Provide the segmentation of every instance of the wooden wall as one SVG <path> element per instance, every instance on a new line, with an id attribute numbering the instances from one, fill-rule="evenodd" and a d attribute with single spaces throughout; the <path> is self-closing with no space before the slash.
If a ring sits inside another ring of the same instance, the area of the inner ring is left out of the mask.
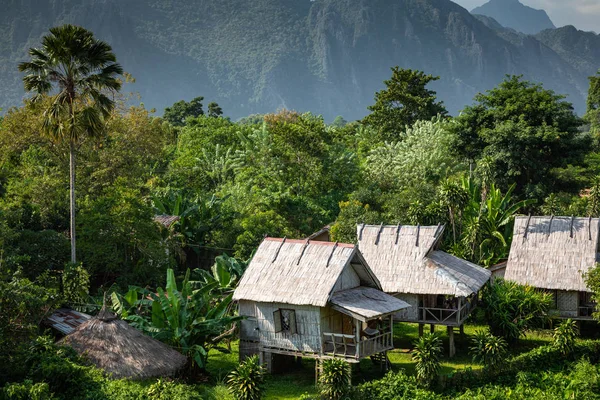
<path id="1" fill-rule="evenodd" d="M 345 268 L 342 273 L 339 277 L 334 287 L 333 292 L 354 288 L 360 286 L 360 279 L 353 267 L 349 263 Z"/>
<path id="2" fill-rule="evenodd" d="M 258 303 L 246 301 L 239 301 L 239 314 L 249 317 L 241 322 L 240 337 L 241 341 L 255 341 L 262 347 L 268 347 L 299 352 L 306 352 L 319 353 L 321 349 L 320 308 L 312 306 L 303 306 L 275 303 Z M 273 312 L 281 308 L 294 310 L 296 317 L 297 333 L 293 334 L 282 332 L 276 334 L 274 325 Z"/>
<path id="3" fill-rule="evenodd" d="M 393 296 L 408 303 L 410 307 L 406 309 L 400 311 L 394 315 L 394 319 L 398 320 L 409 321 L 418 321 L 419 305 L 419 295 L 413 294 L 402 294 L 404 293 L 395 295 Z"/>

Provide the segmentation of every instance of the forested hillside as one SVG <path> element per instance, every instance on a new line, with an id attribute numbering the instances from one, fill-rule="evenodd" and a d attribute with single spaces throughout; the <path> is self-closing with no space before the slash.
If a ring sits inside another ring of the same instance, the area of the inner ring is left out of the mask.
<path id="1" fill-rule="evenodd" d="M 201 96 L 218 102 L 233 119 L 256 113 L 272 112 L 282 107 L 322 114 L 330 121 L 339 114 L 350 120 L 363 117 L 375 91 L 380 89 L 392 66 L 419 69 L 442 78 L 432 85 L 453 115 L 470 102 L 474 95 L 497 85 L 506 74 L 523 74 L 526 79 L 544 83 L 547 87 L 568 95 L 580 114 L 584 113 L 587 78 L 600 62 L 600 56 L 582 44 L 599 40 L 597 35 L 568 29 L 567 42 L 563 30 L 552 30 L 531 38 L 490 28 L 463 8 L 448 0 L 311 0 L 199 1 L 87 0 L 83 2 L 39 0 L 34 3 L 22 0 L 2 0 L 3 11 L 0 17 L 0 84 L 3 90 L 0 96 L 0 108 L 20 105 L 23 94 L 19 73 L 12 66 L 25 58 L 27 48 L 36 44 L 49 27 L 66 22 L 82 25 L 111 43 L 126 71 L 132 74 L 137 82 L 131 89 L 141 93 L 146 105 L 159 111 L 178 100 Z M 581 43 L 581 48 L 574 48 L 567 43 Z"/>

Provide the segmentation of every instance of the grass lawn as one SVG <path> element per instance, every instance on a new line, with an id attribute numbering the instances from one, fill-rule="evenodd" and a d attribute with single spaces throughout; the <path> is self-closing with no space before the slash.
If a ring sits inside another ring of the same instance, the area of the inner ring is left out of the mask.
<path id="1" fill-rule="evenodd" d="M 297 365 L 284 373 L 268 376 L 266 387 L 265 399 L 296 399 L 304 393 L 315 393 L 314 377 L 315 369 L 314 360 L 304 359 L 301 365 Z M 395 349 L 387 353 L 395 371 L 402 369 L 408 374 L 414 374 L 414 363 L 411 357 L 412 344 L 418 337 L 418 324 L 398 323 L 394 325 L 394 341 Z M 484 325 L 466 324 L 464 337 L 455 331 L 456 356 L 451 359 L 445 355 L 442 361 L 442 374 L 447 374 L 468 367 L 475 369 L 482 368 L 477 364 L 473 364 L 469 355 L 470 337 L 479 329 L 484 329 Z M 222 386 L 228 373 L 238 365 L 238 343 L 234 341 L 231 345 L 231 354 L 225 354 L 214 351 L 210 353 L 208 365 L 208 369 L 213 380 L 213 385 Z M 510 347 L 510 352 L 514 355 L 525 352 L 552 341 L 552 331 L 536 331 L 529 334 L 516 345 Z M 380 378 L 384 375 L 379 366 L 373 364 L 370 359 L 362 359 L 359 367 L 353 369 L 353 383 L 358 384 L 362 382 Z M 435 330 L 441 337 L 444 343 L 444 351 L 448 350 L 448 338 L 445 327 L 439 326 Z M 425 332 L 429 332 L 429 326 L 425 326 Z M 224 393 L 221 389 L 218 393 Z"/>

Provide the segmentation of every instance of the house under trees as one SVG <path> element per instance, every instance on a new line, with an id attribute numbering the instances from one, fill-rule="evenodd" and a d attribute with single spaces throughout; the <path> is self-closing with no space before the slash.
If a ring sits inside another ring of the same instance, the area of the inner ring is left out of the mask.
<path id="1" fill-rule="evenodd" d="M 378 279 L 368 265 L 355 245 L 327 242 L 266 238 L 260 245 L 234 293 L 233 299 L 239 302 L 239 314 L 246 317 L 240 324 L 240 359 L 257 353 L 270 373 L 292 356 L 313 358 L 320 360 L 327 358 L 342 358 L 350 362 L 357 362 L 364 357 L 387 363 L 387 351 L 393 349 L 393 314 L 410 307 L 407 303 L 384 293 Z"/>

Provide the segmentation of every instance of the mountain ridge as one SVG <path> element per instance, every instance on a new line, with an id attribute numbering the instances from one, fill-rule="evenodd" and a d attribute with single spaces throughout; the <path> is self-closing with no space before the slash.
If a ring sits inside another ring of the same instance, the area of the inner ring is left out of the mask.
<path id="1" fill-rule="evenodd" d="M 518 0 L 491 0 L 483 5 L 470 10 L 472 14 L 484 15 L 492 18 L 505 27 L 514 29 L 525 34 L 536 34 L 546 29 L 554 29 L 556 27 L 544 10 L 540 10 L 524 5 Z"/>
<path id="2" fill-rule="evenodd" d="M 389 79 L 391 66 L 419 69 L 442 78 L 431 85 L 453 114 L 471 103 L 474 94 L 493 88 L 508 74 L 523 74 L 525 78 L 541 82 L 560 93 L 568 94 L 580 113 L 584 110 L 587 79 L 591 64 L 600 65 L 600 56 L 593 51 L 585 51 L 582 61 L 575 63 L 562 41 L 596 43 L 594 37 L 580 31 L 529 36 L 501 29 L 493 29 L 458 5 L 448 0 L 399 0 L 392 3 L 386 0 L 257 0 L 250 2 L 239 0 L 223 0 L 217 5 L 213 1 L 159 0 L 107 0 L 61 1 L 41 0 L 34 6 L 27 0 L 4 0 L 11 12 L 0 16 L 0 33 L 4 38 L 0 43 L 0 84 L 5 89 L 0 97 L 0 107 L 19 105 L 23 95 L 21 78 L 16 69 L 17 62 L 26 58 L 26 48 L 38 45 L 41 37 L 51 26 L 68 22 L 82 25 L 113 45 L 119 61 L 138 81 L 127 89 L 139 91 L 145 104 L 161 111 L 176 101 L 201 96 L 220 104 L 227 115 L 237 118 L 254 113 L 272 112 L 282 107 L 323 114 L 329 121 L 339 114 L 351 120 L 365 116 L 375 92 L 383 88 L 383 80 Z"/>

